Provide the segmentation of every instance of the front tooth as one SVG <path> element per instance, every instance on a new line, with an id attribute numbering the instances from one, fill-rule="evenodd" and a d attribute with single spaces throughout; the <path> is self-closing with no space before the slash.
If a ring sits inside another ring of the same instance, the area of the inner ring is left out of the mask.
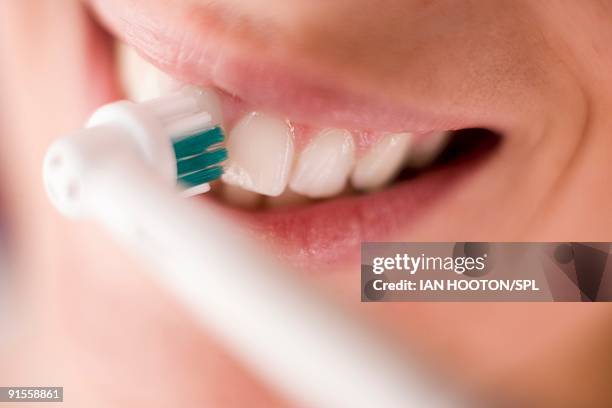
<path id="1" fill-rule="evenodd" d="M 356 188 L 362 190 L 370 190 L 378 188 L 388 183 L 391 179 L 395 177 L 401 168 L 412 141 L 412 135 L 408 133 L 397 133 L 395 134 L 389 134 L 385 136 L 361 158 L 358 161 L 352 174 L 351 179 L 352 185 Z"/>
<path id="2" fill-rule="evenodd" d="M 211 116 L 211 123 L 217 125 L 223 124 L 223 117 L 220 97 L 218 95 L 213 89 L 207 88 L 202 88 L 190 85 L 183 85 L 177 95 L 188 95 L 194 98 L 197 104 L 196 111 L 197 113 L 205 112 Z"/>
<path id="3" fill-rule="evenodd" d="M 256 112 L 252 112 L 243 117 L 230 132 L 227 144 L 229 158 L 222 179 L 226 183 L 235 185 L 247 190 L 270 196 L 278 196 L 285 190 L 293 161 L 294 151 L 292 129 L 286 122 L 268 115 Z"/>
<path id="4" fill-rule="evenodd" d="M 327 129 L 320 132 L 308 145 L 300 155 L 290 186 L 292 190 L 312 198 L 319 198 L 332 196 L 342 192 L 354 163 L 355 150 L 352 135 L 347 130 L 337 129 Z"/>
<path id="5" fill-rule="evenodd" d="M 422 168 L 431 164 L 440 154 L 447 145 L 450 138 L 451 132 L 441 132 L 439 133 L 430 135 L 425 137 L 417 143 L 415 143 L 407 158 L 406 163 L 409 167 L 418 168 Z"/>
<path id="6" fill-rule="evenodd" d="M 122 43 L 118 45 L 117 53 L 118 67 L 120 80 L 128 98 L 133 101 L 139 102 L 156 98 L 160 96 L 165 89 L 169 87 L 168 83 L 175 83 L 176 81 L 172 79 L 143 58 L 131 47 Z"/>

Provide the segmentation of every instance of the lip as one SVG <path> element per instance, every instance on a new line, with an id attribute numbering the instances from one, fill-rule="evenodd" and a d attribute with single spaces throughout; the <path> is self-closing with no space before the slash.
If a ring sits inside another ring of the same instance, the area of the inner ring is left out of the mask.
<path id="1" fill-rule="evenodd" d="M 263 108 L 310 125 L 391 131 L 402 131 L 407 129 L 424 137 L 429 133 L 468 128 L 486 128 L 497 131 L 501 128 L 486 120 L 450 112 L 431 114 L 436 109 L 426 110 L 394 101 L 380 102 L 374 94 L 368 97 L 321 69 L 308 70 L 308 64 L 288 63 L 266 53 L 256 56 L 232 39 L 218 33 L 215 26 L 201 23 L 212 18 L 200 9 L 194 10 L 198 13 L 185 20 L 173 16 L 163 17 L 150 14 L 155 10 L 130 10 L 130 2 L 126 7 L 114 8 L 115 3 L 91 0 L 95 13 L 104 25 L 119 38 L 136 48 L 149 61 L 180 81 L 202 86 L 213 86 L 228 94 L 235 96 L 244 104 Z M 356 262 L 361 242 L 388 240 L 409 229 L 412 224 L 425 221 L 427 212 L 433 210 L 442 197 L 482 163 L 484 155 L 468 155 L 427 172 L 412 180 L 395 184 L 384 190 L 361 196 L 341 197 L 300 207 L 247 211 L 220 205 L 222 211 L 232 218 L 249 226 L 259 240 L 270 241 L 284 260 L 305 270 L 322 269 L 340 262 Z"/>
<path id="2" fill-rule="evenodd" d="M 487 128 L 497 130 L 502 118 L 486 119 L 481 112 L 472 116 L 458 106 L 444 109 L 422 101 L 397 101 L 388 97 L 380 98 L 376 89 L 364 88 L 360 81 L 351 81 L 350 77 L 295 54 L 273 48 L 267 49 L 249 39 L 249 34 L 220 28 L 218 10 L 206 7 L 189 8 L 178 14 L 163 14 L 158 8 L 139 2 L 122 2 L 120 7 L 113 1 L 89 0 L 95 13 L 107 28 L 123 41 L 135 48 L 142 56 L 177 80 L 200 86 L 213 86 L 228 94 L 237 96 L 245 104 L 273 112 L 297 122 L 317 126 L 395 132 L 408 131 L 421 134 L 468 128 Z M 237 24 L 231 20 L 228 24 Z"/>

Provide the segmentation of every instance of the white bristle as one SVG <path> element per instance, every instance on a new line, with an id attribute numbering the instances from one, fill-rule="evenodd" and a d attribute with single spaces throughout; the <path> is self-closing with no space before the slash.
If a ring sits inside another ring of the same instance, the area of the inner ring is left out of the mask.
<path id="1" fill-rule="evenodd" d="M 182 93 L 175 93 L 173 94 L 143 103 L 146 108 L 149 109 L 164 122 L 169 122 L 175 118 L 195 113 L 199 111 L 198 100 L 191 95 L 187 95 Z"/>
<path id="2" fill-rule="evenodd" d="M 205 183 L 200 185 L 192 187 L 186 189 L 181 192 L 181 195 L 185 197 L 191 197 L 206 193 L 212 189 L 208 183 Z"/>
<path id="3" fill-rule="evenodd" d="M 206 112 L 202 112 L 197 114 L 174 120 L 166 125 L 166 130 L 169 136 L 173 138 L 190 135 L 196 133 L 212 126 L 212 119 L 210 114 Z"/>

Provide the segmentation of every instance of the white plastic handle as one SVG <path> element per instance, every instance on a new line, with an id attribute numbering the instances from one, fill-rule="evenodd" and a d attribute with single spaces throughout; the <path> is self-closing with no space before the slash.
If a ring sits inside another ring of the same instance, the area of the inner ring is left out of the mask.
<path id="1" fill-rule="evenodd" d="M 183 199 L 151 177 L 146 168 L 127 155 L 91 173 L 90 185 L 96 186 L 89 198 L 93 217 L 112 230 L 122 242 L 149 262 L 153 276 L 178 297 L 206 329 L 214 334 L 236 355 L 257 374 L 300 404 L 317 407 L 453 407 L 462 406 L 441 385 L 429 383 L 429 376 L 412 361 L 408 361 L 403 350 L 393 347 L 352 317 L 324 299 L 291 271 L 282 269 L 217 213 L 211 206 Z"/>

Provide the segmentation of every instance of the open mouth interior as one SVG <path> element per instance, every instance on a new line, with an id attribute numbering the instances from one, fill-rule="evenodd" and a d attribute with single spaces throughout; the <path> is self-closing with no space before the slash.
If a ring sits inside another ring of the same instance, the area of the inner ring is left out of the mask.
<path id="1" fill-rule="evenodd" d="M 245 105 L 240 99 L 215 88 L 202 90 L 202 106 L 225 130 L 229 158 L 225 164 L 223 178 L 212 183 L 212 196 L 230 206 L 256 211 L 290 207 L 300 207 L 335 198 L 375 193 L 401 183 L 408 183 L 433 171 L 468 161 L 478 161 L 491 153 L 501 140 L 501 135 L 485 129 L 466 129 L 437 132 L 416 132 L 412 131 L 392 132 L 368 129 L 347 129 L 324 127 L 317 124 L 294 123 L 289 119 Z M 125 45 L 118 45 L 117 61 L 119 73 L 127 98 L 137 101 L 155 98 L 182 85 L 168 77 Z"/>

